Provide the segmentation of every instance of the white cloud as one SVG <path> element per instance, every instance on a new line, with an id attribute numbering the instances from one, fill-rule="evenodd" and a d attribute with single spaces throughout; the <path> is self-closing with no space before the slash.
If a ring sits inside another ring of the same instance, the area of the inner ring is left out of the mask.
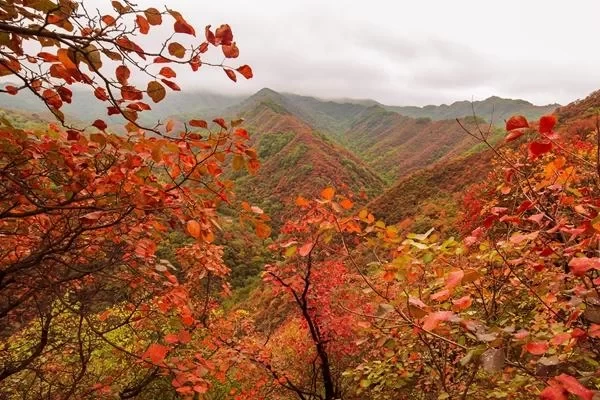
<path id="1" fill-rule="evenodd" d="M 202 88 L 227 93 L 248 93 L 267 87 L 280 91 L 334 98 L 344 97 L 371 98 L 389 104 L 436 104 L 474 98 L 479 99 L 494 95 L 526 99 L 539 104 L 558 102 L 564 103 L 583 97 L 600 86 L 600 54 L 594 47 L 600 28 L 596 20 L 600 12 L 600 2 L 589 0 L 567 3 L 555 0 L 509 0 L 494 2 L 477 0 L 359 1 L 324 0 L 320 1 L 233 0 L 204 2 L 188 0 L 168 0 L 168 6 L 181 11 L 195 27 L 230 23 L 241 51 L 239 62 L 252 65 L 256 77 L 250 81 L 229 82 L 222 72 L 203 68 L 201 74 L 186 73 L 180 76 L 181 86 Z M 142 5 L 159 5 L 166 0 L 145 0 Z"/>

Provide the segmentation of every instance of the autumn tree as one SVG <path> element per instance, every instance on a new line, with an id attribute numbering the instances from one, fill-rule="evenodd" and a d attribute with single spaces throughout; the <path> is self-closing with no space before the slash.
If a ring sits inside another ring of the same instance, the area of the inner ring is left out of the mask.
<path id="1" fill-rule="evenodd" d="M 207 330 L 215 304 L 214 289 L 199 293 L 194 290 L 212 276 L 223 280 L 229 272 L 222 262 L 222 249 L 213 243 L 218 221 L 217 204 L 228 201 L 231 185 L 220 177 L 230 159 L 253 172 L 259 166 L 255 151 L 248 146 L 248 133 L 239 126 L 241 121 L 214 120 L 212 124 L 197 118 L 182 125 L 167 120 L 150 127 L 138 125 L 138 115 L 163 99 L 168 90 L 181 90 L 174 80 L 179 66 L 197 71 L 202 64 L 223 69 L 230 79 L 253 77 L 249 66 L 235 68 L 203 60 L 211 48 L 218 48 L 227 59 L 236 58 L 239 52 L 229 25 L 204 29 L 204 41 L 195 42 L 196 31 L 179 12 L 169 9 L 141 9 L 129 2 L 112 1 L 110 11 L 89 10 L 90 3 L 65 0 L 19 1 L 0 1 L 0 75 L 19 83 L 5 86 L 2 95 L 16 95 L 23 90 L 31 90 L 61 122 L 41 131 L 21 130 L 2 119 L 0 134 L 0 389 L 10 398 L 99 398 L 117 395 L 121 398 L 174 396 L 172 388 L 185 397 L 205 392 L 226 366 L 226 360 L 210 360 L 214 350 Z M 85 132 L 70 127 L 60 108 L 77 94 L 70 88 L 77 84 L 87 87 L 107 108 L 107 115 L 119 114 L 127 120 L 127 136 L 110 134 L 101 115 Z M 172 35 L 154 38 L 157 48 L 143 48 L 136 43 L 138 35 L 150 35 L 160 25 L 172 24 Z M 266 232 L 265 217 L 242 211 L 241 218 Z M 149 82 L 138 88 L 131 82 L 145 76 Z M 195 44 L 181 44 L 186 36 Z M 169 234 L 181 236 L 173 241 Z"/>

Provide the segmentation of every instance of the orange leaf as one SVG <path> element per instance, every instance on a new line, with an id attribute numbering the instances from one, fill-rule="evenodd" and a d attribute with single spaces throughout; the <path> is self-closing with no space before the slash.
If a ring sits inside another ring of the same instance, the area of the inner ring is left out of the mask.
<path id="1" fill-rule="evenodd" d="M 193 237 L 197 239 L 201 237 L 201 229 L 200 225 L 197 221 L 193 220 L 189 220 L 186 224 L 186 228 L 189 234 Z"/>
<path id="2" fill-rule="evenodd" d="M 175 121 L 171 119 L 169 119 L 166 124 L 165 129 L 167 132 L 171 132 L 173 130 L 175 123 Z"/>
<path id="3" fill-rule="evenodd" d="M 350 200 L 346 198 L 344 198 L 340 203 L 341 207 L 347 210 L 351 209 L 353 206 L 353 202 Z"/>
<path id="4" fill-rule="evenodd" d="M 329 201 L 333 199 L 335 194 L 335 189 L 334 189 L 331 187 L 327 187 L 321 191 L 321 197 L 326 200 Z"/>
<path id="5" fill-rule="evenodd" d="M 310 205 L 310 203 L 308 200 L 301 196 L 298 196 L 295 201 L 295 204 L 298 206 L 302 207 L 306 207 Z"/>
<path id="6" fill-rule="evenodd" d="M 271 228 L 267 225 L 261 222 L 258 222 L 255 227 L 257 236 L 260 238 L 264 239 L 268 238 L 271 234 Z"/>

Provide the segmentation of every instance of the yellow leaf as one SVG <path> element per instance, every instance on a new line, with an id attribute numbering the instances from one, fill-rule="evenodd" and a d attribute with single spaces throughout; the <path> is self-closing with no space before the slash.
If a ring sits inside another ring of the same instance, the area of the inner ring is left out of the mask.
<path id="1" fill-rule="evenodd" d="M 166 95 L 166 90 L 163 85 L 156 81 L 152 81 L 148 83 L 147 89 L 147 93 L 150 98 L 156 103 L 157 103 L 164 99 Z"/>
<path id="2" fill-rule="evenodd" d="M 263 239 L 265 239 L 269 237 L 271 233 L 271 228 L 267 225 L 263 223 L 259 222 L 260 223 L 257 223 L 255 227 L 257 236 L 258 236 Z"/>

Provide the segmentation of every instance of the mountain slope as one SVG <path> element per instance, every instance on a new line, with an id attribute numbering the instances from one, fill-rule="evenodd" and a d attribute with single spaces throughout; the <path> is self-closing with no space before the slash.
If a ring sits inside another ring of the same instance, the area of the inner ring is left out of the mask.
<path id="1" fill-rule="evenodd" d="M 458 123 L 454 120 L 431 121 L 426 119 L 418 119 L 406 117 L 378 106 L 374 106 L 362 113 L 360 119 L 353 123 L 344 135 L 351 148 L 388 181 L 393 181 L 414 171 L 439 161 L 460 155 L 470 148 L 475 144 L 475 140 L 464 132 Z M 477 129 L 472 117 L 462 121 L 467 129 L 473 130 Z"/>
<path id="2" fill-rule="evenodd" d="M 240 114 L 245 120 L 246 127 L 250 130 L 261 159 L 262 165 L 257 174 L 238 177 L 236 190 L 240 198 L 248 199 L 263 206 L 277 218 L 282 215 L 285 205 L 290 205 L 298 195 L 315 196 L 326 186 L 332 186 L 340 190 L 356 194 L 363 192 L 365 198 L 371 198 L 383 191 L 384 183 L 369 167 L 353 154 L 317 132 L 308 124 L 286 110 L 280 105 L 266 101 L 259 101 L 255 98 L 252 106 L 247 104 Z"/>

